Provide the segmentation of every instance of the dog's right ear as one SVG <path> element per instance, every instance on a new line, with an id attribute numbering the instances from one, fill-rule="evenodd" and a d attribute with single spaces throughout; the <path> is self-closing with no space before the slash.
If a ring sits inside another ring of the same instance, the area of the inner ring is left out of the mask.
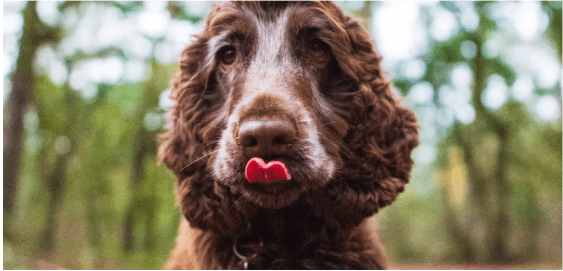
<path id="1" fill-rule="evenodd" d="M 221 114 L 222 103 L 218 102 L 222 98 L 220 92 L 214 90 L 214 58 L 209 40 L 216 35 L 219 28 L 214 27 L 213 22 L 218 23 L 220 19 L 228 15 L 224 10 L 229 3 L 215 4 L 206 21 L 206 28 L 181 54 L 180 68 L 171 81 L 171 92 L 169 98 L 174 102 L 167 114 L 166 132 L 158 136 L 160 144 L 157 156 L 159 162 L 164 164 L 175 173 L 178 182 L 177 191 L 178 200 L 185 218 L 189 221 L 191 227 L 214 231 L 232 235 L 245 227 L 248 220 L 246 216 L 252 213 L 248 206 L 237 198 L 230 195 L 230 191 L 223 187 L 216 185 L 209 173 L 208 167 L 210 163 L 210 142 L 215 142 L 221 127 L 220 123 L 224 118 Z"/>
<path id="2" fill-rule="evenodd" d="M 159 135 L 159 140 L 160 144 L 157 156 L 158 161 L 165 164 L 168 168 L 172 170 L 179 176 L 183 167 L 189 163 L 197 154 L 196 146 L 198 145 L 196 132 L 197 119 L 201 113 L 198 102 L 207 85 L 209 79 L 210 69 L 206 69 L 203 65 L 207 52 L 205 39 L 196 36 L 196 41 L 188 46 L 181 54 L 180 69 L 175 75 L 171 81 L 171 89 L 169 97 L 173 102 L 172 107 L 168 110 L 167 117 L 166 132 Z"/>
<path id="3" fill-rule="evenodd" d="M 158 162 L 163 163 L 179 177 L 183 175 L 184 167 L 203 154 L 201 135 L 197 135 L 195 131 L 200 131 L 203 124 L 209 117 L 205 117 L 209 110 L 205 108 L 202 100 L 207 92 L 213 68 L 212 58 L 209 53 L 209 41 L 213 34 L 212 24 L 216 17 L 222 13 L 223 5 L 213 4 L 212 8 L 207 17 L 205 30 L 198 35 L 194 35 L 194 40 L 181 52 L 179 65 L 180 69 L 171 80 L 171 91 L 169 97 L 173 102 L 173 106 L 168 110 L 167 117 L 166 132 L 158 136 L 160 144 L 157 156 Z"/>
<path id="4" fill-rule="evenodd" d="M 190 170 L 197 166 L 184 167 L 207 154 L 204 150 L 205 142 L 213 141 L 217 135 L 222 116 L 217 115 L 223 103 L 217 102 L 225 98 L 219 92 L 214 90 L 215 80 L 214 71 L 216 63 L 215 54 L 219 42 L 215 39 L 221 35 L 224 30 L 230 28 L 230 23 L 237 14 L 236 9 L 232 3 L 226 2 L 212 4 L 212 10 L 207 14 L 205 29 L 201 34 L 194 36 L 195 40 L 181 53 L 180 70 L 173 78 L 171 82 L 171 88 L 170 99 L 174 101 L 174 105 L 169 110 L 167 118 L 166 132 L 160 135 L 160 145 L 157 157 L 159 161 L 167 165 L 178 177 L 190 175 Z M 200 159 L 196 164 L 204 164 L 208 159 Z"/>
<path id="5" fill-rule="evenodd" d="M 168 111 L 167 116 L 166 132 L 158 136 L 160 144 L 157 156 L 158 162 L 163 163 L 179 177 L 184 176 L 190 168 L 184 168 L 192 161 L 203 155 L 204 135 L 208 132 L 205 128 L 209 122 L 214 121 L 212 110 L 204 101 L 214 97 L 208 97 L 211 79 L 214 66 L 213 59 L 210 55 L 209 48 L 210 31 L 207 29 L 200 34 L 194 36 L 195 40 L 184 49 L 180 56 L 180 70 L 172 77 L 169 97 L 174 103 Z M 215 14 L 219 8 L 216 6 L 208 16 Z"/>
<path id="6" fill-rule="evenodd" d="M 187 144 L 188 140 L 188 136 L 184 137 L 181 133 L 176 131 L 176 127 L 178 123 L 177 119 L 178 117 L 174 108 L 170 108 L 167 114 L 167 123 L 165 127 L 166 132 L 158 135 L 159 147 L 158 146 L 157 159 L 158 163 L 163 163 L 178 176 L 181 173 L 183 165 L 187 165 L 189 160 L 189 155 L 184 155 L 183 151 L 182 151 Z"/>

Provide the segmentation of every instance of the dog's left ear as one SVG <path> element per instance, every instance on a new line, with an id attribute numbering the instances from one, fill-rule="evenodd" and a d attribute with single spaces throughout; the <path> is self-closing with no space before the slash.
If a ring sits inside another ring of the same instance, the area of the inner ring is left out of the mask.
<path id="1" fill-rule="evenodd" d="M 393 203 L 409 181 L 413 163 L 411 153 L 418 144 L 418 128 L 415 115 L 408 109 L 404 107 L 394 98 L 389 89 L 378 94 L 374 92 L 372 86 L 364 85 L 358 94 L 355 104 L 364 110 L 356 116 L 357 122 L 350 123 L 350 128 L 344 140 L 351 156 L 342 155 L 343 168 L 338 179 L 334 180 L 329 184 L 321 197 L 323 206 L 328 206 L 325 212 L 337 220 L 345 227 L 358 225 L 364 219 L 377 213 L 379 209 Z"/>
<path id="2" fill-rule="evenodd" d="M 399 98 L 392 93 L 389 80 L 381 66 L 381 57 L 374 47 L 368 32 L 362 28 L 356 20 L 343 15 L 342 11 L 326 3 L 333 17 L 337 21 L 345 32 L 347 45 L 346 53 L 336 53 L 335 55 L 342 71 L 359 84 L 359 88 L 354 95 L 351 117 L 347 121 L 350 128 L 344 140 L 351 156 L 342 156 L 343 163 L 342 180 L 336 180 L 328 186 L 324 196 L 324 204 L 328 204 L 331 214 L 344 225 L 356 225 L 365 218 L 374 214 L 380 208 L 391 204 L 404 189 L 409 180 L 413 162 L 410 155 L 418 143 L 418 136 L 416 118 L 412 111 L 401 105 Z"/>
<path id="3" fill-rule="evenodd" d="M 366 178 L 374 184 L 378 199 L 377 207 L 383 207 L 391 204 L 404 189 L 405 184 L 409 182 L 410 174 L 413 164 L 411 154 L 415 147 L 419 144 L 416 118 L 413 112 L 401 104 L 401 96 L 395 95 L 391 89 L 391 84 L 386 73 L 381 66 L 382 57 L 376 49 L 369 33 L 360 26 L 358 22 L 346 16 L 344 20 L 344 27 L 351 42 L 353 60 L 351 66 L 360 71 L 358 75 L 360 82 L 359 95 L 362 101 L 359 121 L 349 133 L 348 137 L 358 139 L 357 135 L 361 134 L 365 136 L 352 144 L 356 148 L 357 158 L 353 159 L 355 164 L 360 163 L 360 178 Z"/>

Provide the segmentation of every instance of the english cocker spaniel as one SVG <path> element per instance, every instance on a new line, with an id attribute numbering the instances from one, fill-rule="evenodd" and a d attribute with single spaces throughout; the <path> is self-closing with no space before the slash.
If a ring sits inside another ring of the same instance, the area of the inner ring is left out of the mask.
<path id="1" fill-rule="evenodd" d="M 174 269 L 188 268 L 217 269 L 378 269 L 387 267 L 378 246 L 370 237 L 366 221 L 383 207 L 392 203 L 408 182 L 413 163 L 411 153 L 418 143 L 417 123 L 413 113 L 401 105 L 390 89 L 390 83 L 381 67 L 381 57 L 374 47 L 368 32 L 332 2 L 216 2 L 207 17 L 204 31 L 181 54 L 180 70 L 171 81 L 171 98 L 176 102 L 169 111 L 166 132 L 161 135 L 158 159 L 177 175 L 177 196 L 184 216 L 177 245 L 166 267 Z"/>

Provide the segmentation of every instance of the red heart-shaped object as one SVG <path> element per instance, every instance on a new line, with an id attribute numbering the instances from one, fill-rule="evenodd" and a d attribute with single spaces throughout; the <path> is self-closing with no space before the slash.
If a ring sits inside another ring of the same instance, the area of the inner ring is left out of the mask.
<path id="1" fill-rule="evenodd" d="M 283 162 L 277 161 L 270 161 L 267 165 L 260 157 L 254 157 L 248 161 L 245 170 L 245 174 L 247 179 L 251 182 L 274 182 L 282 180 L 290 180 L 291 178 L 286 167 Z"/>
<path id="2" fill-rule="evenodd" d="M 262 159 L 256 157 L 249 160 L 245 168 L 245 175 L 249 182 L 266 182 L 265 171 L 266 164 L 265 163 Z"/>

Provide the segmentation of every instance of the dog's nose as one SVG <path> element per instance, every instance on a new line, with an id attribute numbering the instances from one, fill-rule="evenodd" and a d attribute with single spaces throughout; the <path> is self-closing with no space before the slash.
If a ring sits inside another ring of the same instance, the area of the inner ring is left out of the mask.
<path id="1" fill-rule="evenodd" d="M 240 124 L 238 133 L 239 139 L 244 155 L 248 157 L 258 157 L 279 156 L 287 153 L 297 138 L 297 133 L 296 129 L 292 123 L 287 117 L 272 116 L 270 117 L 252 118 L 245 120 Z"/>

